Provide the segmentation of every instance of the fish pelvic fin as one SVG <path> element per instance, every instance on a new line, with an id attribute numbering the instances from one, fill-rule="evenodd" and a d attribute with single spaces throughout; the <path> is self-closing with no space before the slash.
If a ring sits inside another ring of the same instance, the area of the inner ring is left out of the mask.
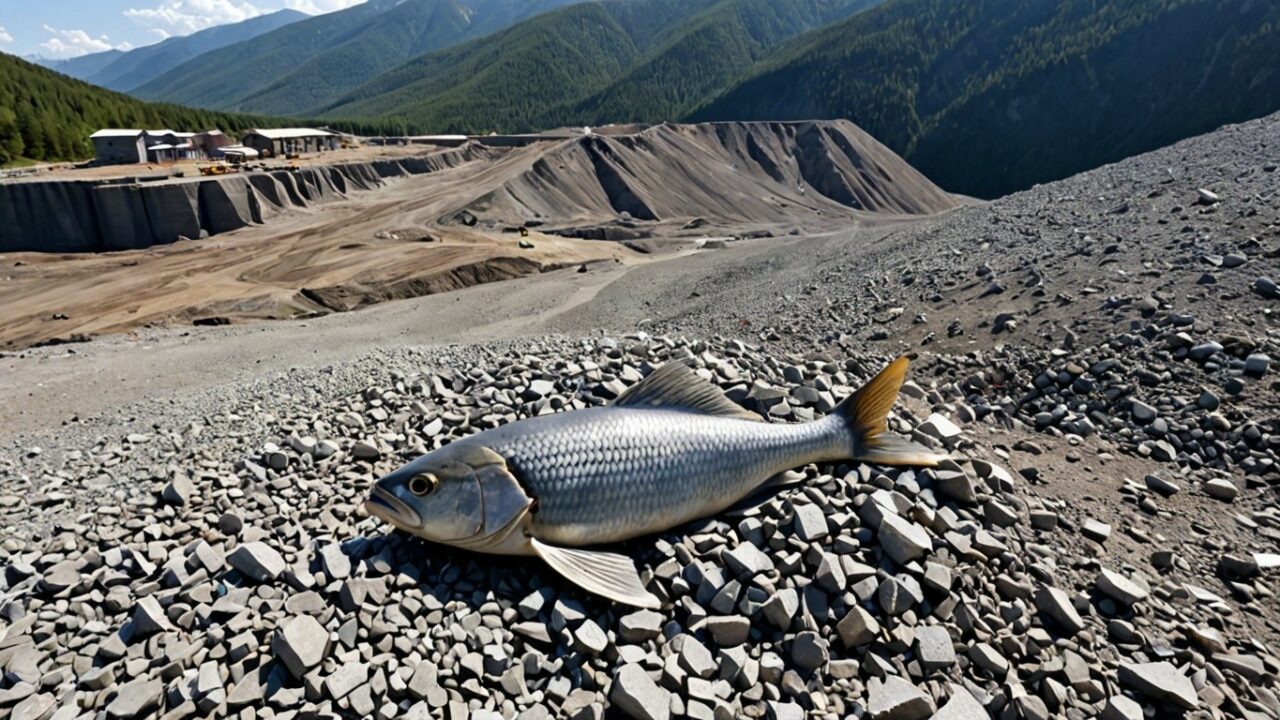
<path id="1" fill-rule="evenodd" d="M 715 385 L 699 376 L 692 368 L 682 362 L 673 361 L 667 363 L 627 390 L 614 401 L 614 406 L 682 409 L 704 414 L 764 422 L 761 417 L 734 403 Z"/>
<path id="2" fill-rule="evenodd" d="M 906 375 L 909 363 L 906 357 L 899 357 L 836 408 L 835 413 L 844 420 L 853 440 L 851 457 L 856 460 L 883 465 L 934 467 L 944 458 L 931 450 L 904 437 L 888 432 L 887 416 L 894 405 Z"/>
<path id="3" fill-rule="evenodd" d="M 602 551 L 560 547 L 546 544 L 534 538 L 529 539 L 536 554 L 563 577 L 584 589 L 618 603 L 649 609 L 661 608 L 661 600 L 646 589 L 632 560 L 626 556 Z"/>

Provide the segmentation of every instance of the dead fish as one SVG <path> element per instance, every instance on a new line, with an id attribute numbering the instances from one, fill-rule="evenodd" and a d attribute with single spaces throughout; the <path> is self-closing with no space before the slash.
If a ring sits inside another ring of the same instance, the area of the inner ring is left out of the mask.
<path id="1" fill-rule="evenodd" d="M 805 424 L 772 424 L 730 401 L 720 389 L 680 362 L 665 364 L 608 405 L 525 419 L 458 440 L 413 461 L 377 481 L 366 503 L 367 511 L 402 530 L 431 541 L 483 553 L 538 556 L 560 574 L 585 589 L 620 603 L 650 608 L 660 607 L 660 600 L 646 589 L 631 558 L 593 548 L 662 531 L 721 512 L 780 480 L 782 471 L 812 463 L 855 460 L 887 465 L 935 466 L 940 459 L 933 451 L 887 431 L 886 419 L 905 377 L 909 361 L 900 357 L 823 419 Z"/>

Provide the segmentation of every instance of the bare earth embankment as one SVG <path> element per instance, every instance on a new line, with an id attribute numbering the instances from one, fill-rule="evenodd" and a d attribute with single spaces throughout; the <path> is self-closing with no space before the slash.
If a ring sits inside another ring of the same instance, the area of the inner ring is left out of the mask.
<path id="1" fill-rule="evenodd" d="M 104 707 L 109 717 L 334 714 L 347 717 L 744 717 L 1001 718 L 1280 717 L 1280 612 L 1276 600 L 1280 415 L 1276 370 L 1280 202 L 1275 115 L 994 202 L 915 221 L 804 229 L 670 258 L 569 269 L 308 319 L 217 328 L 145 329 L 68 348 L 42 348 L 0 357 L 1 511 L 8 527 L 0 589 L 0 708 L 27 717 L 72 717 Z M 808 482 L 747 515 L 712 519 L 629 544 L 650 590 L 668 602 L 658 613 L 613 606 L 563 583 L 535 563 L 469 555 L 389 533 L 359 508 L 371 481 L 415 454 L 517 417 L 604 402 L 666 360 L 685 359 L 742 405 L 780 423 L 815 419 L 900 352 L 915 359 L 893 427 L 949 453 L 955 463 L 927 472 L 841 465 L 800 468 Z M 488 201 L 494 223 L 515 223 L 521 211 L 499 183 Z M 465 204 L 483 228 L 485 205 Z"/>

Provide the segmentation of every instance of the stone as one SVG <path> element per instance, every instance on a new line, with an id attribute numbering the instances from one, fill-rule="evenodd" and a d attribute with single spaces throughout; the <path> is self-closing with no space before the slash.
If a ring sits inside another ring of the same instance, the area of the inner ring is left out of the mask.
<path id="1" fill-rule="evenodd" d="M 971 693 L 962 686 L 953 684 L 951 697 L 930 720 L 989 720 L 990 716 L 982 705 L 975 699 Z"/>
<path id="2" fill-rule="evenodd" d="M 1113 528 L 1108 524 L 1091 518 L 1086 520 L 1082 523 L 1081 530 L 1082 534 L 1091 539 L 1104 544 L 1109 538 Z"/>
<path id="3" fill-rule="evenodd" d="M 792 661 L 801 669 L 812 671 L 825 666 L 829 659 L 829 651 L 827 641 L 815 632 L 807 631 L 799 633 L 792 642 L 791 649 Z"/>
<path id="4" fill-rule="evenodd" d="M 799 595 L 794 589 L 789 588 L 777 591 L 762 607 L 762 611 L 767 619 L 777 627 L 783 630 L 789 629 L 799 608 Z"/>
<path id="5" fill-rule="evenodd" d="M 923 668 L 927 670 L 938 670 L 947 668 L 956 663 L 956 656 L 951 636 L 945 627 L 938 625 L 931 625 L 917 629 L 915 636 L 915 653 Z"/>
<path id="6" fill-rule="evenodd" d="M 324 680 L 324 688 L 333 700 L 339 700 L 345 697 L 359 686 L 368 681 L 369 668 L 367 664 L 359 662 L 347 662 L 339 667 Z"/>
<path id="7" fill-rule="evenodd" d="M 319 550 L 319 554 L 322 568 L 330 580 L 344 580 L 350 576 L 352 568 L 351 560 L 338 543 L 325 543 Z"/>
<path id="8" fill-rule="evenodd" d="M 916 560 L 932 549 L 932 541 L 927 531 L 918 525 L 887 511 L 881 519 L 878 535 L 880 546 L 887 555 L 900 565 Z"/>
<path id="9" fill-rule="evenodd" d="M 961 429 L 945 416 L 938 413 L 933 413 L 922 423 L 917 428 L 919 432 L 941 441 L 943 445 L 949 448 L 954 447 L 958 442 L 962 433 Z"/>
<path id="10" fill-rule="evenodd" d="M 295 678 L 301 679 L 310 669 L 319 665 L 328 653 L 330 645 L 330 634 L 312 615 L 300 615 L 290 619 L 278 628 L 272 640 L 272 651 Z"/>
<path id="11" fill-rule="evenodd" d="M 1253 286 L 1254 291 L 1259 295 L 1268 299 L 1280 299 L 1280 284 L 1277 284 L 1273 279 L 1263 276 L 1256 279 Z"/>
<path id="12" fill-rule="evenodd" d="M 229 564 L 244 575 L 259 582 L 267 582 L 274 581 L 286 568 L 286 564 L 282 556 L 273 548 L 261 541 L 256 541 L 239 545 L 227 558 Z"/>
<path id="13" fill-rule="evenodd" d="M 837 632 L 844 646 L 850 648 L 870 643 L 878 637 L 881 629 L 877 619 L 860 606 L 851 609 L 837 625 Z"/>
<path id="14" fill-rule="evenodd" d="M 1134 700 L 1122 695 L 1117 695 L 1109 698 L 1100 715 L 1100 720 L 1144 720 L 1144 714 L 1142 706 Z"/>
<path id="15" fill-rule="evenodd" d="M 882 681 L 875 677 L 870 680 L 868 690 L 868 714 L 875 720 L 924 720 L 931 717 L 935 709 L 932 699 L 914 685 L 895 675 L 889 675 Z"/>
<path id="16" fill-rule="evenodd" d="M 1213 478 L 1204 483 L 1202 487 L 1207 495 L 1217 500 L 1228 503 L 1234 502 L 1239 492 L 1237 487 L 1229 480 L 1222 478 Z"/>
<path id="17" fill-rule="evenodd" d="M 178 473 L 174 477 L 165 487 L 162 492 L 162 498 L 165 502 L 177 506 L 184 506 L 188 503 L 195 492 L 194 486 L 189 478 L 184 473 Z"/>
<path id="18" fill-rule="evenodd" d="M 106 717 L 111 718 L 135 718 L 150 714 L 159 707 L 164 691 L 164 684 L 161 680 L 140 678 L 119 687 L 114 699 L 106 707 Z"/>
<path id="19" fill-rule="evenodd" d="M 630 717 L 636 720 L 667 720 L 670 716 L 670 693 L 656 684 L 639 664 L 627 664 L 620 668 L 614 676 L 609 695 L 611 704 Z"/>
<path id="20" fill-rule="evenodd" d="M 821 508 L 812 504 L 804 504 L 795 506 L 794 517 L 794 531 L 803 541 L 810 542 L 824 538 L 828 533 L 826 518 Z"/>
<path id="21" fill-rule="evenodd" d="M 1163 478 L 1152 474 L 1147 474 L 1144 479 L 1147 488 L 1165 497 L 1169 497 L 1180 491 L 1180 487 L 1176 484 Z"/>
<path id="22" fill-rule="evenodd" d="M 1128 687 L 1151 699 L 1169 701 L 1187 710 L 1195 710 L 1199 705 L 1199 699 L 1192 681 L 1168 661 L 1137 664 L 1122 663 L 1119 668 L 1118 678 L 1123 686 Z"/>
<path id="23" fill-rule="evenodd" d="M 608 639 L 603 630 L 592 619 L 585 619 L 572 633 L 574 640 L 574 647 L 581 652 L 591 655 L 600 655 L 608 647 Z"/>
<path id="24" fill-rule="evenodd" d="M 1009 662 L 996 648 L 985 642 L 969 645 L 968 652 L 969 656 L 976 666 L 984 670 L 997 680 L 1003 680 L 1009 671 Z"/>
<path id="25" fill-rule="evenodd" d="M 1149 595 L 1149 591 L 1144 582 L 1133 580 L 1113 571 L 1104 568 L 1099 574 L 1095 582 L 1096 588 L 1105 595 L 1125 605 L 1130 606 L 1145 599 Z"/>
<path id="26" fill-rule="evenodd" d="M 660 633 L 665 620 L 664 616 L 651 610 L 641 610 L 623 616 L 619 621 L 619 637 L 623 642 L 632 643 L 643 642 L 657 637 Z"/>
<path id="27" fill-rule="evenodd" d="M 1082 631 L 1085 627 L 1084 621 L 1076 610 L 1068 595 L 1060 589 L 1047 585 L 1041 585 L 1035 594 L 1035 604 L 1037 609 L 1051 620 L 1069 636 L 1073 636 Z"/>
<path id="28" fill-rule="evenodd" d="M 45 720 L 50 714 L 57 702 L 53 695 L 45 694 L 33 694 L 20 702 L 10 710 L 9 720 Z"/>
<path id="29" fill-rule="evenodd" d="M 1156 409 L 1148 404 L 1137 400 L 1133 400 L 1130 407 L 1131 413 L 1134 419 L 1144 424 L 1152 422 L 1157 418 L 1158 414 Z"/>
<path id="30" fill-rule="evenodd" d="M 174 629 L 156 597 L 149 596 L 140 599 L 135 605 L 132 620 L 133 638 L 138 639 L 147 637 L 156 633 L 168 631 Z"/>
<path id="31" fill-rule="evenodd" d="M 740 616 L 716 616 L 707 618 L 705 626 L 717 645 L 724 647 L 731 647 L 740 645 L 746 641 L 749 635 L 751 624 L 748 618 Z"/>

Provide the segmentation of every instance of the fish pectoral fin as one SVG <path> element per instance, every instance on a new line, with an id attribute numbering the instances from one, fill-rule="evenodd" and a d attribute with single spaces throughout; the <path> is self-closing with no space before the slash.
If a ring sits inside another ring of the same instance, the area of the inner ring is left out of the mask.
<path id="1" fill-rule="evenodd" d="M 633 560 L 622 555 L 593 550 L 559 547 L 545 544 L 534 538 L 530 538 L 532 546 L 537 555 L 562 576 L 586 590 L 620 603 L 643 608 L 656 609 L 661 607 L 661 600 L 644 587 Z"/>

